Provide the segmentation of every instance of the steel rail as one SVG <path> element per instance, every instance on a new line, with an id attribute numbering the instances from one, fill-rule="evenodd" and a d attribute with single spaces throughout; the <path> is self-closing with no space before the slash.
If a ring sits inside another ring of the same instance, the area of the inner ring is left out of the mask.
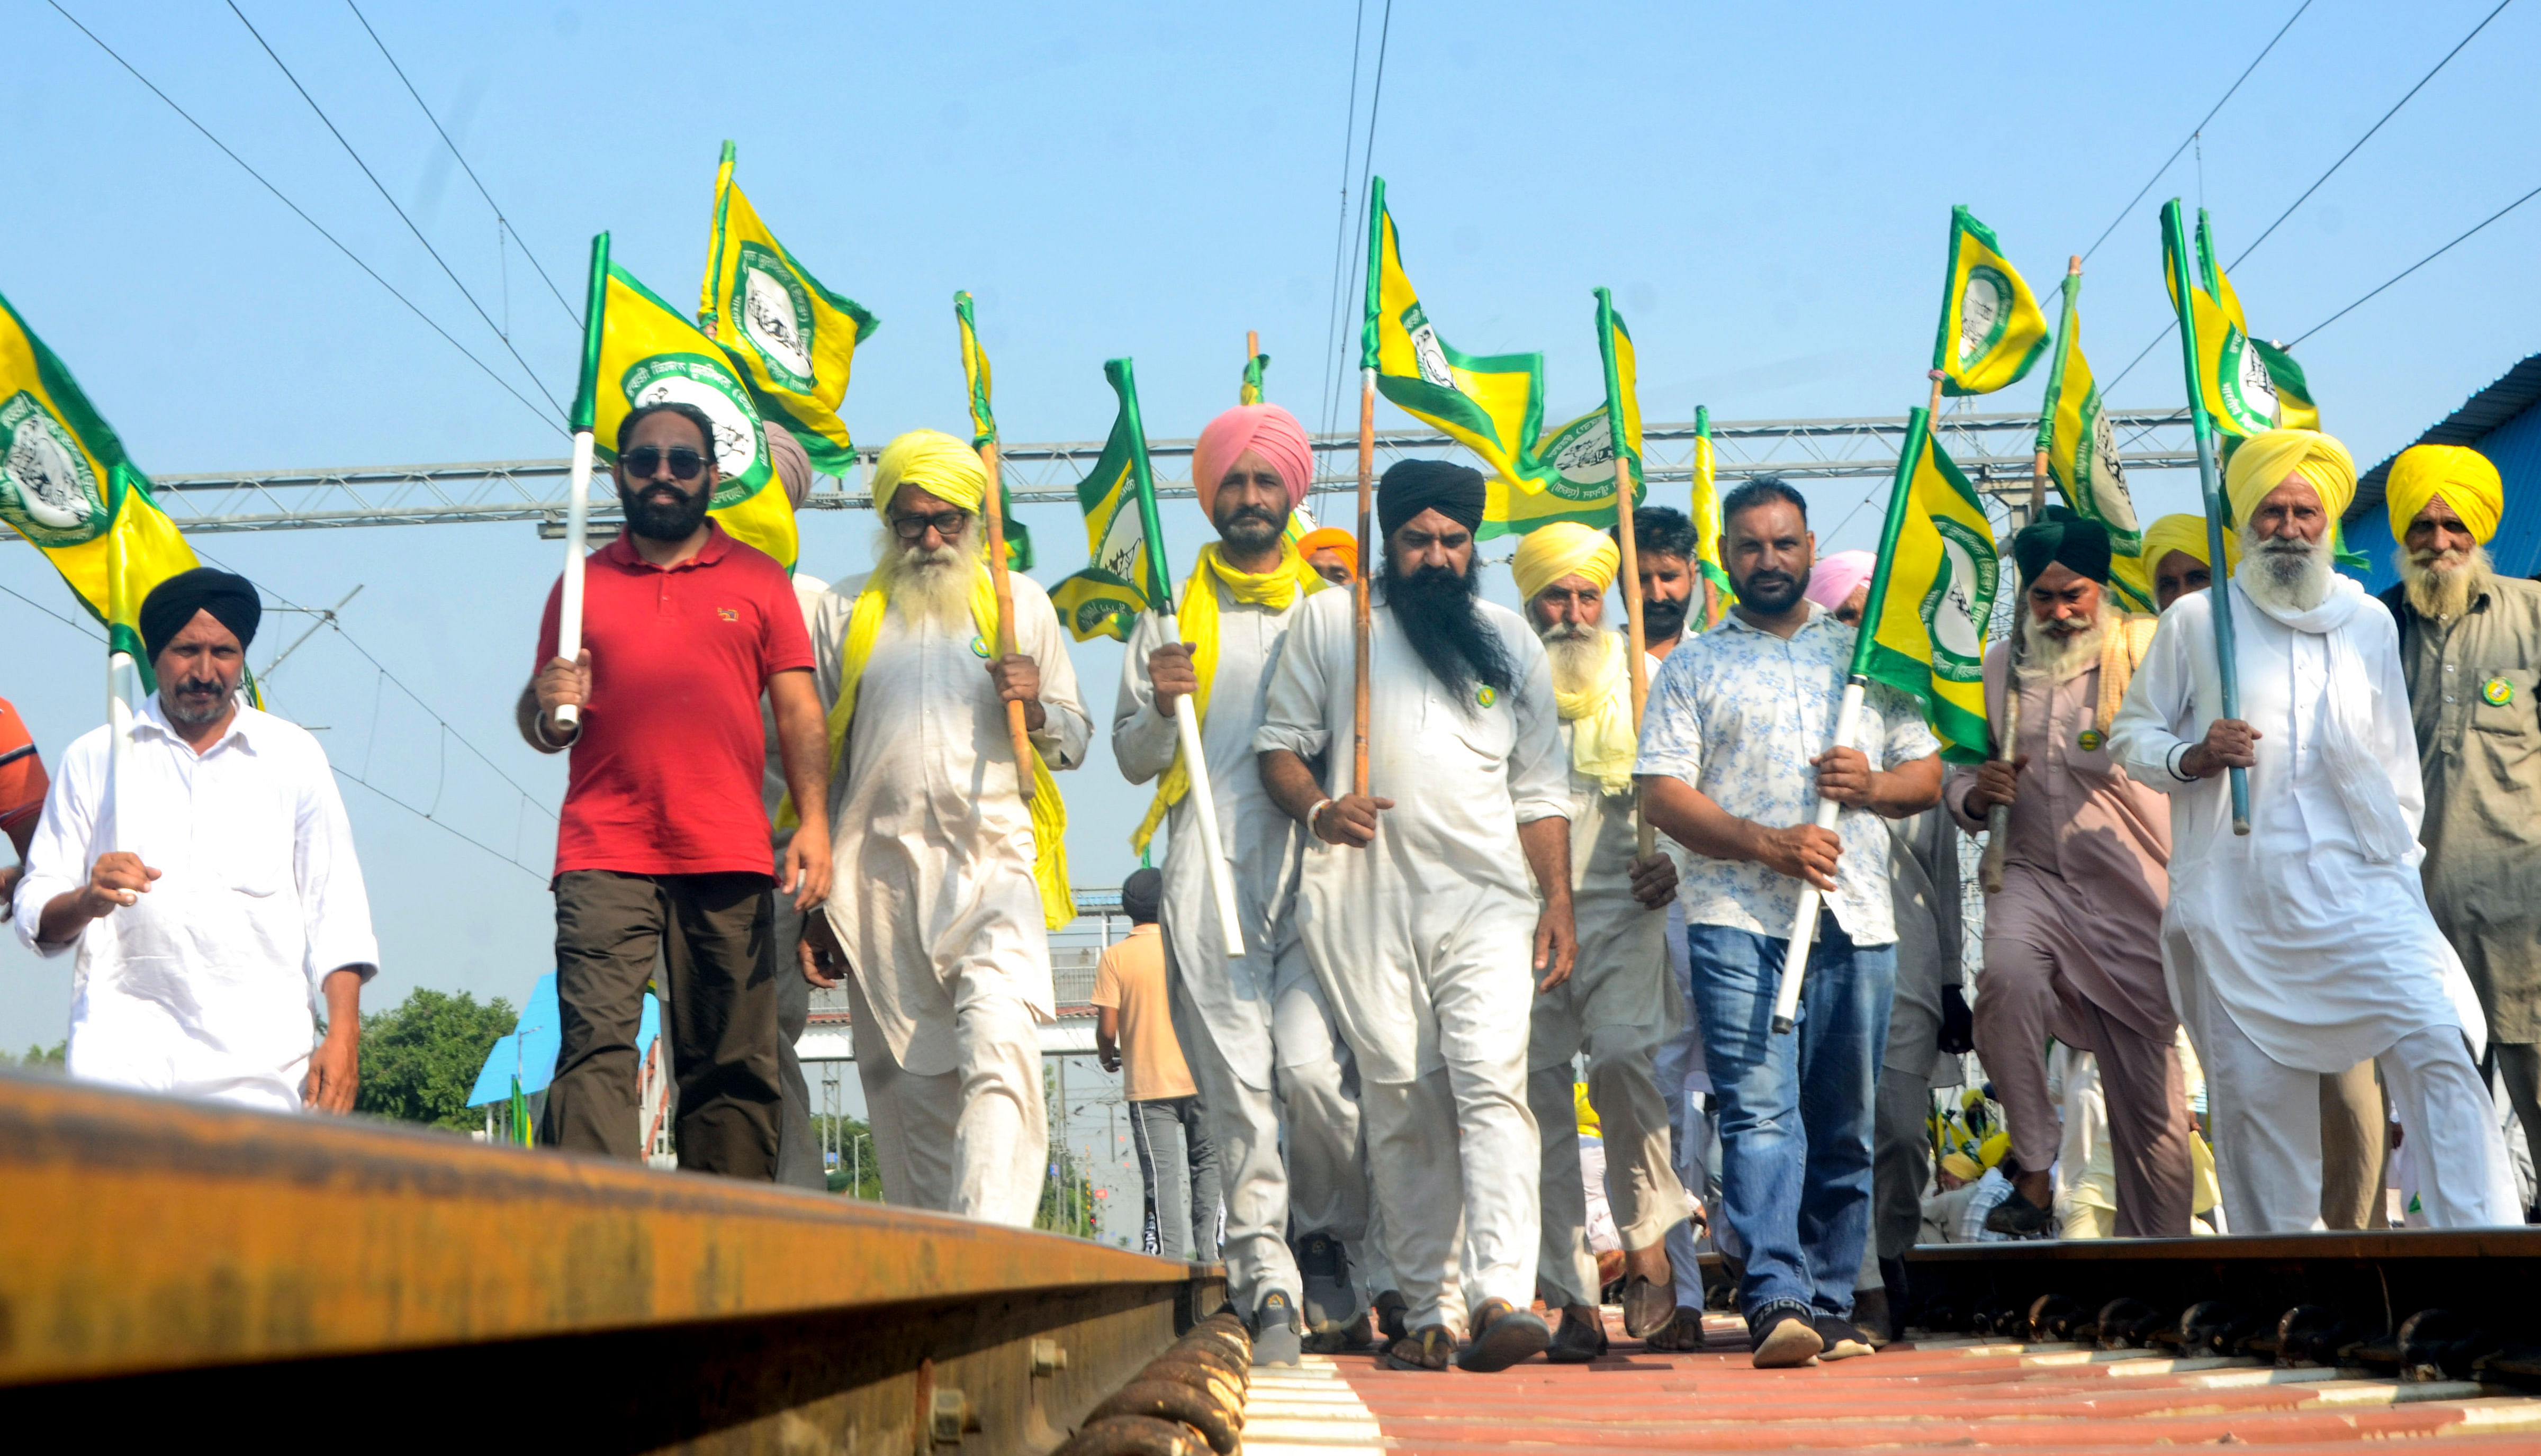
<path id="1" fill-rule="evenodd" d="M 281 1411 L 312 1429 L 359 1429 L 363 1445 L 564 1442 L 574 1449 L 847 1450 L 1005 1452 L 1044 1451 L 1196 1319 L 1223 1303 L 1223 1274 L 1044 1233 L 613 1161 L 493 1145 L 362 1120 L 285 1117 L 0 1073 L 0 1405 L 23 1429 L 100 1428 L 101 1418 L 180 1421 L 196 1430 L 263 1428 Z"/>
<path id="2" fill-rule="evenodd" d="M 154 491 L 180 529 L 189 535 L 302 529 L 527 521 L 550 535 L 561 530 L 566 460 L 526 460 L 182 473 L 154 477 Z M 1892 476 L 1904 420 L 1877 416 L 1714 422 L 1717 474 L 1728 481 L 1775 473 L 1796 481 Z M 1945 417 L 1938 429 L 1958 465 L 1984 489 L 2027 485 L 2036 416 L 2020 412 L 1970 413 Z M 1101 453 L 1104 441 L 1018 444 L 1001 452 L 1007 479 L 1019 504 L 1073 504 L 1077 482 Z M 1675 483 L 1691 478 L 1695 425 L 1681 421 L 1644 427 L 1646 473 L 1654 482 Z M 877 450 L 866 446 L 845 480 L 820 477 L 804 503 L 811 510 L 871 509 L 867 481 Z M 1317 473 L 1314 490 L 1354 489 L 1356 436 L 1318 436 L 1315 451 L 1337 457 Z M 1462 453 L 1453 440 L 1433 430 L 1379 431 L 1376 447 L 1386 463 L 1416 453 Z M 2130 470 L 2193 468 L 2194 452 L 2184 440 L 2157 439 L 2121 457 Z M 2112 411 L 2112 426 L 2132 432 L 2185 431 L 2182 410 Z M 1151 441 L 1151 457 L 1160 462 L 1188 461 L 1194 440 Z M 1196 492 L 1187 477 L 1164 476 L 1157 483 L 1165 498 L 1192 498 Z M 2005 440 L 2009 453 L 1994 453 L 1986 444 Z M 598 509 L 594 519 L 616 520 L 614 509 Z"/>

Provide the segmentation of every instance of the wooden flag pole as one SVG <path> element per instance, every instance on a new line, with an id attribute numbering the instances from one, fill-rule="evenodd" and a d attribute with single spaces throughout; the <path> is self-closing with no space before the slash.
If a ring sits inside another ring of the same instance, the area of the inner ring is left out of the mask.
<path id="1" fill-rule="evenodd" d="M 1001 470 L 996 440 L 991 439 L 977 446 L 987 479 L 980 510 L 984 530 L 997 614 L 996 652 L 999 660 L 1016 653 L 1013 592 L 1008 568 L 1002 508 Z M 1008 728 L 1017 767 L 1019 795 L 1028 803 L 1034 791 L 1031 762 L 1036 751 L 1031 743 L 1024 704 L 1011 700 L 1005 703 Z"/>
<path id="2" fill-rule="evenodd" d="M 1359 432 L 1357 497 L 1358 567 L 1354 579 L 1354 684 L 1351 792 L 1364 797 L 1369 793 L 1370 675 L 1371 605 L 1369 571 L 1386 545 L 1376 538 L 1373 511 L 1373 426 L 1377 371 L 1373 366 L 1363 368 Z"/>
<path id="3" fill-rule="evenodd" d="M 1633 723 L 1636 741 L 1641 731 L 1648 689 L 1645 634 L 1637 565 L 1636 533 L 1628 456 L 1619 439 L 1614 453 L 1618 541 L 1628 627 L 1628 650 Z M 1634 788 L 1638 856 L 1646 858 L 1656 851 L 1655 831 L 1647 815 L 1644 795 L 1637 785 Z"/>

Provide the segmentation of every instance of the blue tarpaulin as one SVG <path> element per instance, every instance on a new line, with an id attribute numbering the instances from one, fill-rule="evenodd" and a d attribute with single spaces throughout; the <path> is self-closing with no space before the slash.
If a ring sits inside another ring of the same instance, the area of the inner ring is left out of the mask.
<path id="1" fill-rule="evenodd" d="M 504 1102 L 511 1098 L 513 1077 L 519 1076 L 521 1093 L 530 1096 L 545 1089 L 552 1080 L 560 1048 L 560 1023 L 554 975 L 543 976 L 535 985 L 513 1033 L 496 1040 L 468 1097 L 469 1107 Z M 637 1046 L 639 1065 L 659 1031 L 659 1007 L 654 996 L 644 996 Z"/>

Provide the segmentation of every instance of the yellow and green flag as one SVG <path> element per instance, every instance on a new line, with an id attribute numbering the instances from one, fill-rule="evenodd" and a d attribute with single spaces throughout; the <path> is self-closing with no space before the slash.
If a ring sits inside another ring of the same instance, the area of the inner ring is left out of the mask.
<path id="1" fill-rule="evenodd" d="M 2142 613 L 2155 610 L 2150 584 L 2137 555 L 2141 548 L 2141 527 L 2124 479 L 2117 443 L 2089 366 L 2078 344 L 2078 274 L 2069 274 L 2064 282 L 2064 306 L 2035 446 L 2046 452 L 2050 473 L 2069 505 L 2080 515 L 2100 523 L 2110 534 L 2112 549 L 2112 583 L 2128 611 Z"/>
<path id="2" fill-rule="evenodd" d="M 609 259 L 609 233 L 594 239 L 583 365 L 570 422 L 576 431 L 592 431 L 597 459 L 614 464 L 617 424 L 637 406 L 662 401 L 684 402 L 701 409 L 714 424 L 718 484 L 709 513 L 735 538 L 761 549 L 791 570 L 799 551 L 793 510 L 773 472 L 761 415 L 729 356 L 677 310 Z"/>
<path id="3" fill-rule="evenodd" d="M 1544 473 L 1537 482 L 1513 482 L 1496 476 L 1488 482 L 1485 518 L 1477 537 L 1521 534 L 1557 520 L 1610 528 L 1616 523 L 1615 439 L 1620 428 L 1633 481 L 1635 508 L 1645 500 L 1640 413 L 1636 397 L 1636 360 L 1629 330 L 1612 306 L 1609 290 L 1598 288 L 1597 328 L 1608 398 L 1595 409 L 1546 435 L 1535 453 Z"/>
<path id="4" fill-rule="evenodd" d="M 1542 359 L 1539 353 L 1472 357 L 1453 348 L 1439 335 L 1403 268 L 1398 234 L 1385 204 L 1384 181 L 1372 179 L 1371 219 L 1361 367 L 1377 371 L 1377 390 L 1398 406 L 1448 434 L 1481 459 L 1496 492 L 1545 490 L 1544 471 L 1534 449 L 1542 423 Z M 1492 532 L 1488 517 L 1483 532 Z"/>
<path id="5" fill-rule="evenodd" d="M 1945 294 L 1931 368 L 1943 374 L 1943 394 L 1954 397 L 1990 394 L 2022 380 L 2048 346 L 2048 326 L 2028 286 L 2000 252 L 1996 237 L 1962 205 L 1953 208 Z"/>
<path id="6" fill-rule="evenodd" d="M 879 326 L 875 317 L 852 300 L 824 288 L 773 236 L 733 180 L 735 148 L 726 140 L 717 171 L 709 267 L 701 289 L 698 320 L 739 368 L 763 419 L 789 430 L 803 446 L 815 470 L 837 477 L 846 473 L 855 454 L 849 432 L 837 414 L 848 386 L 855 347 Z"/>
<path id="7" fill-rule="evenodd" d="M 989 359 L 978 336 L 974 301 L 967 291 L 956 291 L 955 308 L 976 450 L 998 439 L 992 404 L 992 372 Z M 1005 484 L 1001 464 L 999 473 L 1000 511 L 1009 570 L 1026 571 L 1033 567 L 1035 559 L 1029 529 L 1015 516 L 1010 488 Z"/>
<path id="8" fill-rule="evenodd" d="M 1982 763 L 1989 749 L 1982 664 L 1998 582 L 1999 560 L 1983 500 L 1930 435 L 1928 412 L 1920 406 L 1912 411 L 1851 671 L 1890 685 L 1918 699 L 1948 763 Z"/>
<path id="9" fill-rule="evenodd" d="M 2194 325 L 2198 382 L 2204 405 L 2216 429 L 2237 440 L 2281 426 L 2318 429 L 2320 420 L 2303 373 L 2288 354 L 2251 335 L 2242 306 L 2218 259 L 2208 213 L 2201 208 L 2194 237 L 2188 305 L 2182 310 L 2170 228 L 2164 228 L 2164 274 L 2174 308 Z"/>
<path id="10" fill-rule="evenodd" d="M 1715 460 L 1707 406 L 1697 406 L 1689 515 L 1696 538 L 1696 565 L 1703 578 L 1713 585 L 1716 610 L 1703 622 L 1706 629 L 1716 624 L 1736 598 L 1720 555 L 1719 540 L 1724 532 L 1715 473 Z"/>
<path id="11" fill-rule="evenodd" d="M 152 668 L 138 628 L 139 606 L 157 584 L 199 563 L 174 524 L 156 505 L 149 480 L 128 462 L 118 436 L 97 412 L 65 366 L 27 326 L 5 298 L 0 296 L 0 519 L 53 563 L 83 607 L 107 628 L 109 653 L 128 653 L 137 666 L 144 691 L 156 691 Z"/>
<path id="12" fill-rule="evenodd" d="M 1105 634 L 1125 642 L 1136 616 L 1172 599 L 1164 564 L 1150 544 L 1160 543 L 1152 476 L 1129 359 L 1114 359 L 1103 370 L 1120 402 L 1115 424 L 1098 461 L 1077 485 L 1078 500 L 1087 522 L 1090 565 L 1058 582 L 1050 593 L 1056 614 L 1078 641 Z"/>
<path id="13" fill-rule="evenodd" d="M 1248 360 L 1244 369 L 1239 394 L 1239 403 L 1245 405 L 1258 404 L 1264 402 L 1264 387 L 1266 370 L 1270 361 L 1268 353 L 1257 353 Z"/>

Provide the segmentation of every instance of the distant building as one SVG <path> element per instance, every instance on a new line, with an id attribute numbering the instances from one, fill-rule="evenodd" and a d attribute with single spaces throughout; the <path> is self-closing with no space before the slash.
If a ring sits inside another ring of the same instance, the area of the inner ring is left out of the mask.
<path id="1" fill-rule="evenodd" d="M 2489 458 L 2499 469 L 2504 481 L 2505 509 L 2498 532 L 2488 546 L 2499 574 L 2519 577 L 2541 576 L 2541 353 L 2526 358 L 2412 442 L 2469 446 Z M 2393 541 L 2385 500 L 2385 481 L 2396 452 L 2361 476 L 2356 500 L 2341 523 L 2349 546 L 2368 558 L 2362 577 L 2368 590 L 2378 593 L 2397 582 Z"/>

